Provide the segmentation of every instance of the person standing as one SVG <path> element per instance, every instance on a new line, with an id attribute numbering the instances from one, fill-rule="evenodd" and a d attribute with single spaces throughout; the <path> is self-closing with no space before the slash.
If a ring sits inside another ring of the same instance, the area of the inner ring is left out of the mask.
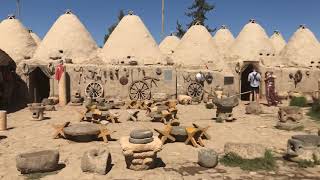
<path id="1" fill-rule="evenodd" d="M 277 95 L 275 85 L 275 80 L 276 76 L 273 75 L 273 72 L 267 71 L 265 74 L 265 78 L 266 94 L 266 99 L 268 103 L 269 106 L 277 106 L 278 103 L 282 103 L 281 102 Z"/>
<path id="2" fill-rule="evenodd" d="M 254 101 L 259 102 L 259 91 L 261 79 L 261 76 L 259 72 L 258 73 L 254 67 L 253 72 L 249 73 L 248 77 L 248 81 L 250 84 L 251 89 L 251 93 L 250 95 Z"/>

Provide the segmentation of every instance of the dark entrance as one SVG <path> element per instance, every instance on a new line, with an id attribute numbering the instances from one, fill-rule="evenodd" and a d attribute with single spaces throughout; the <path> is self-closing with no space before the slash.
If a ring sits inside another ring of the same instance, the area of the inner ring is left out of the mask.
<path id="1" fill-rule="evenodd" d="M 241 86 L 241 93 L 243 93 L 247 92 L 251 90 L 250 85 L 250 83 L 248 81 L 248 76 L 250 72 L 251 74 L 252 70 L 253 72 L 254 66 L 253 64 L 247 64 L 249 65 L 244 65 L 245 69 L 242 70 L 241 74 L 241 78 L 240 82 Z M 250 93 L 245 93 L 247 94 L 242 94 L 241 96 L 241 100 L 248 101 L 250 100 Z"/>
<path id="2" fill-rule="evenodd" d="M 41 102 L 44 98 L 48 98 L 49 97 L 50 89 L 50 84 L 49 79 L 42 71 L 38 66 L 30 75 L 30 86 L 29 84 L 31 100 L 33 102 L 37 102 L 37 103 Z"/>

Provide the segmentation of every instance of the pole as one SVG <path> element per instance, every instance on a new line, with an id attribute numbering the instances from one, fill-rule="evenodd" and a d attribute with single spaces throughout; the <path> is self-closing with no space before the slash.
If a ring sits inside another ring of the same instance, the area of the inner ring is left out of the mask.
<path id="1" fill-rule="evenodd" d="M 2 111 L 1 109 L 0 114 L 0 131 L 4 131 L 7 130 L 7 112 L 6 111 Z"/>
<path id="2" fill-rule="evenodd" d="M 162 0 L 162 37 L 163 39 L 165 35 L 164 30 L 164 20 L 165 22 L 164 17 L 165 19 L 164 15 L 165 11 L 165 6 L 164 8 L 165 4 L 165 0 Z"/>
<path id="3" fill-rule="evenodd" d="M 17 12 L 17 16 L 20 20 L 20 10 L 21 12 L 20 5 L 20 0 L 16 0 Z"/>

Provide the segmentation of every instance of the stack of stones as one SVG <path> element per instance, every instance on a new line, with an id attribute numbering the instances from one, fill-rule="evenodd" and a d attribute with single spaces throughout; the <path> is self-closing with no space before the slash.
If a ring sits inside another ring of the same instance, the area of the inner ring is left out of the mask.
<path id="1" fill-rule="evenodd" d="M 120 143 L 124 154 L 128 170 L 129 169 L 139 171 L 144 170 L 151 169 L 155 167 L 155 161 L 157 157 L 157 152 L 159 152 L 162 148 L 162 143 L 160 139 L 156 137 L 153 137 L 153 132 L 147 129 L 137 129 L 139 130 L 135 130 L 130 133 L 130 137 L 124 137 L 120 139 Z"/>

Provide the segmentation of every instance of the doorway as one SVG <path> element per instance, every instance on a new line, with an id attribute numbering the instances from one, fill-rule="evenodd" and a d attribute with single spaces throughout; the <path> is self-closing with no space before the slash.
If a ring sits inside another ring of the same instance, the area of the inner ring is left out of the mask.
<path id="1" fill-rule="evenodd" d="M 253 64 L 247 64 L 246 66 L 245 64 L 241 73 L 240 85 L 241 87 L 241 93 L 245 93 L 246 94 L 241 94 L 241 100 L 246 101 L 250 101 L 250 93 L 246 93 L 246 92 L 251 91 L 250 84 L 248 81 L 248 75 L 252 72 L 255 67 Z M 257 68 L 256 70 L 258 70 Z"/>
<path id="2" fill-rule="evenodd" d="M 33 102 L 39 103 L 43 101 L 42 100 L 49 97 L 50 90 L 50 86 L 49 77 L 46 76 L 38 66 L 30 75 L 30 84 L 29 84 L 31 100 Z"/>

